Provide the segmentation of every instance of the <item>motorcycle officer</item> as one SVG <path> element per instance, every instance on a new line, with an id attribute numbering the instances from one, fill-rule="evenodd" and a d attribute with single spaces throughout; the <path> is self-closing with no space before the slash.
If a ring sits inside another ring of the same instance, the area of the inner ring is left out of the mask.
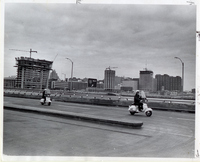
<path id="1" fill-rule="evenodd" d="M 140 111 L 142 111 L 143 107 L 143 103 L 141 102 L 142 100 L 139 94 L 139 90 L 137 90 L 135 95 L 134 98 L 134 105 L 138 105 L 139 112 Z"/>
<path id="2" fill-rule="evenodd" d="M 46 100 L 46 90 L 45 88 L 42 94 L 42 98 L 44 98 L 44 104 Z"/>

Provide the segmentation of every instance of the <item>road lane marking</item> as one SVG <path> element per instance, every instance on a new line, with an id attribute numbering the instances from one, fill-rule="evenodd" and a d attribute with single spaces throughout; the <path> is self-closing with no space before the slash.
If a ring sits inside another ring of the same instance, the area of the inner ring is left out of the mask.
<path id="1" fill-rule="evenodd" d="M 194 119 L 190 119 L 180 118 L 176 118 L 180 120 L 181 120 L 194 121 L 196 120 Z"/>
<path id="2" fill-rule="evenodd" d="M 193 138 L 194 136 L 189 135 L 185 135 L 176 133 L 167 133 L 172 135 L 185 137 Z"/>
<path id="3" fill-rule="evenodd" d="M 189 121 L 195 121 L 195 119 L 191 119 L 181 118 L 176 118 L 176 119 Z M 174 117 L 169 117 L 171 119 Z"/>
<path id="4" fill-rule="evenodd" d="M 84 109 L 90 109 L 92 108 L 88 108 L 78 107 L 74 107 L 73 108 Z M 57 105 L 63 107 L 68 107 L 69 108 L 69 106 L 63 105 Z M 70 107 L 71 108 L 73 107 Z"/>

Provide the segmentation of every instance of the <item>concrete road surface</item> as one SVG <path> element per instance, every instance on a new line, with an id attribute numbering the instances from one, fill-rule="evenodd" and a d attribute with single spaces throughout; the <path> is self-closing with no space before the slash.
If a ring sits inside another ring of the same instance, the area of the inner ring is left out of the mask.
<path id="1" fill-rule="evenodd" d="M 99 116 L 103 115 L 108 116 L 113 116 L 119 118 L 125 118 L 131 120 L 142 120 L 144 124 L 143 124 L 142 129 L 132 129 L 123 127 L 119 127 L 67 119 L 63 118 L 48 116 L 41 114 L 26 113 L 8 110 L 4 110 L 4 126 L 3 153 L 6 155 L 12 155 L 41 156 L 45 155 L 52 156 L 88 156 L 119 157 L 169 157 L 190 158 L 194 157 L 194 142 L 195 114 L 175 112 L 159 111 L 153 111 L 153 116 L 149 118 L 144 115 L 145 114 L 130 115 L 127 109 L 115 107 L 109 107 L 90 105 L 84 105 L 59 102 L 53 102 L 51 106 L 41 106 L 38 100 L 13 98 L 5 98 L 3 102 L 25 105 L 40 107 L 48 109 L 55 109 L 72 112 L 81 113 L 87 113 Z"/>

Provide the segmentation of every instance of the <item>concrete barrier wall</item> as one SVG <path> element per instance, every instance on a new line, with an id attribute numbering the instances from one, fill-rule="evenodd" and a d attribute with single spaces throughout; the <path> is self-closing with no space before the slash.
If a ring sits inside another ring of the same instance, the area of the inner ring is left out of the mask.
<path id="1" fill-rule="evenodd" d="M 60 94 L 59 95 L 51 96 L 52 99 L 56 101 L 69 102 L 85 104 L 92 104 L 96 105 L 113 106 L 124 107 L 128 108 L 129 105 L 132 104 L 133 101 L 127 100 L 123 100 L 117 99 L 119 100 L 114 100 L 107 98 L 88 98 L 85 96 L 73 96 L 75 95 L 68 96 L 64 96 Z M 167 102 L 168 103 L 164 102 L 160 101 L 162 102 L 148 102 L 148 107 L 150 107 L 154 109 L 166 110 L 183 111 L 191 112 L 195 112 L 195 105 L 193 104 L 182 104 Z M 41 99 L 41 94 L 35 95 L 29 94 L 28 96 L 26 93 L 22 94 L 6 93 L 4 93 L 4 96 L 12 97 L 16 97 L 38 99 L 38 100 Z"/>

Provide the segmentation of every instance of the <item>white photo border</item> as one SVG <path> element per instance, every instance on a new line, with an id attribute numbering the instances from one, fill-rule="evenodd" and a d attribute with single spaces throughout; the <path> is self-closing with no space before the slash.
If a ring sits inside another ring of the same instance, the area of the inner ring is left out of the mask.
<path id="1" fill-rule="evenodd" d="M 140 162 L 147 161 L 200 161 L 200 109 L 199 111 L 200 103 L 200 68 L 199 64 L 200 60 L 200 7 L 200 0 L 2 0 L 0 3 L 0 9 L 1 13 L 0 20 L 0 29 L 1 33 L 0 46 L 0 75 L 1 76 L 0 83 L 1 86 L 0 95 L 1 114 L 0 112 L 1 123 L 0 140 L 1 145 L 0 149 L 1 155 L 1 161 L 78 161 L 95 161 L 95 162 L 114 161 L 116 162 L 121 161 L 125 162 L 140 161 Z M 196 105 L 195 110 L 196 108 L 195 117 L 195 154 L 193 159 L 182 159 L 166 158 L 168 159 L 160 158 L 125 158 L 111 157 L 107 158 L 99 157 L 27 157 L 23 157 L 13 156 L 11 157 L 3 155 L 3 144 L 2 146 L 3 140 L 3 92 L 4 60 L 4 9 L 5 3 L 76 3 L 77 5 L 86 4 L 140 4 L 144 5 L 148 4 L 167 5 L 196 5 L 196 88 L 195 86 L 196 94 Z"/>

